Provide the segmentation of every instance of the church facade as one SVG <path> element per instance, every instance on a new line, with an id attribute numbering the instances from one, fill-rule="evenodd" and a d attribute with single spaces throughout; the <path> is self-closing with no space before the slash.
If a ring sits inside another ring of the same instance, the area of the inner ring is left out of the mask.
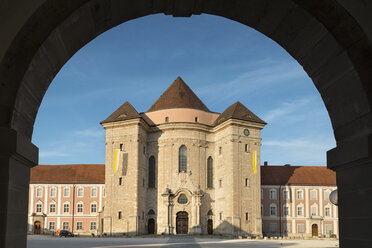
<path id="1" fill-rule="evenodd" d="M 133 235 L 150 233 L 165 234 L 235 234 L 262 235 L 260 153 L 261 141 L 260 132 L 266 123 L 239 102 L 234 103 L 221 114 L 210 111 L 181 78 L 177 78 L 146 113 L 138 113 L 130 103 L 126 102 L 100 124 L 106 129 L 105 204 L 101 222 L 103 233 L 115 235 L 124 233 Z"/>

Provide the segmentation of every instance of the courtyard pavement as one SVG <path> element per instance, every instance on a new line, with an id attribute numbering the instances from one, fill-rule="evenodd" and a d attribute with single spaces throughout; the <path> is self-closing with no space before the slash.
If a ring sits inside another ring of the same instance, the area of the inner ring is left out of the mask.
<path id="1" fill-rule="evenodd" d="M 218 248 L 222 247 L 237 248 L 243 247 L 247 248 L 275 248 L 279 247 L 284 248 L 332 248 L 339 247 L 339 242 L 334 240 L 250 240 L 207 238 L 203 238 L 188 236 L 152 237 L 116 238 L 86 238 L 82 237 L 66 238 L 62 238 L 38 235 L 28 236 L 27 245 L 28 248 L 137 248 L 142 247 L 149 248 L 153 247 L 160 248 L 190 248 L 198 247 L 213 248 Z"/>

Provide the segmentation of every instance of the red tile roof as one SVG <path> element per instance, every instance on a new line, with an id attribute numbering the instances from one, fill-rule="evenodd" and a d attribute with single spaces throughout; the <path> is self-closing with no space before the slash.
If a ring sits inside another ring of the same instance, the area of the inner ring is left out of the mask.
<path id="1" fill-rule="evenodd" d="M 304 186 L 308 185 L 317 186 L 336 186 L 336 173 L 333 171 L 323 166 L 261 166 L 261 185 L 300 185 Z"/>
<path id="2" fill-rule="evenodd" d="M 78 184 L 91 183 L 105 184 L 105 164 L 68 164 L 66 165 L 40 165 L 36 166 L 31 169 L 30 179 L 30 183 L 74 183 Z"/>
<path id="3" fill-rule="evenodd" d="M 250 121 L 264 124 L 268 124 L 265 122 L 257 116 L 241 103 L 237 101 L 226 109 L 216 120 L 213 125 L 215 126 L 220 124 L 229 119 L 237 119 L 246 121 Z"/>
<path id="4" fill-rule="evenodd" d="M 123 104 L 116 110 L 107 118 L 103 121 L 100 124 L 110 122 L 127 120 L 137 118 L 141 118 L 141 117 L 132 105 L 127 101 Z"/>
<path id="5" fill-rule="evenodd" d="M 150 108 L 147 112 L 150 112 L 164 109 L 179 108 L 188 108 L 201 110 L 205 111 L 210 112 L 208 108 L 204 104 L 195 94 L 183 80 L 179 76 L 172 84 L 159 98 Z"/>

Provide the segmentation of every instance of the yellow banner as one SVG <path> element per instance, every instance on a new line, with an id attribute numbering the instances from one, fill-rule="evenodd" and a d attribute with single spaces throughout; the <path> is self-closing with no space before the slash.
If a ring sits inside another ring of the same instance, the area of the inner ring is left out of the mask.
<path id="1" fill-rule="evenodd" d="M 257 163 L 256 151 L 252 151 L 252 159 L 253 171 L 255 175 L 257 171 L 256 169 Z"/>
<path id="2" fill-rule="evenodd" d="M 120 149 L 115 149 L 114 162 L 114 172 L 118 172 L 117 171 L 119 167 L 120 153 Z"/>

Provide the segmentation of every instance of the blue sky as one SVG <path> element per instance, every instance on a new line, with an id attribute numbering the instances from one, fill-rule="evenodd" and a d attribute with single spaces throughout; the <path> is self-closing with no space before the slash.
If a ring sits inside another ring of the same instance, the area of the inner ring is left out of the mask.
<path id="1" fill-rule="evenodd" d="M 318 92 L 304 70 L 286 51 L 273 41 L 247 26 L 219 17 L 207 15 L 194 16 L 190 18 L 176 18 L 159 14 L 136 19 L 118 26 L 102 34 L 77 52 L 64 66 L 54 79 L 45 96 L 39 110 L 34 129 L 33 141 L 40 149 L 40 164 L 99 163 L 105 163 L 104 129 L 98 124 L 127 100 L 140 112 L 145 112 L 179 75 L 212 111 L 221 112 L 238 100 L 269 124 L 262 130 L 261 162 L 266 161 L 270 164 L 319 165 L 326 165 L 326 151 L 336 146 L 328 114 Z"/>

